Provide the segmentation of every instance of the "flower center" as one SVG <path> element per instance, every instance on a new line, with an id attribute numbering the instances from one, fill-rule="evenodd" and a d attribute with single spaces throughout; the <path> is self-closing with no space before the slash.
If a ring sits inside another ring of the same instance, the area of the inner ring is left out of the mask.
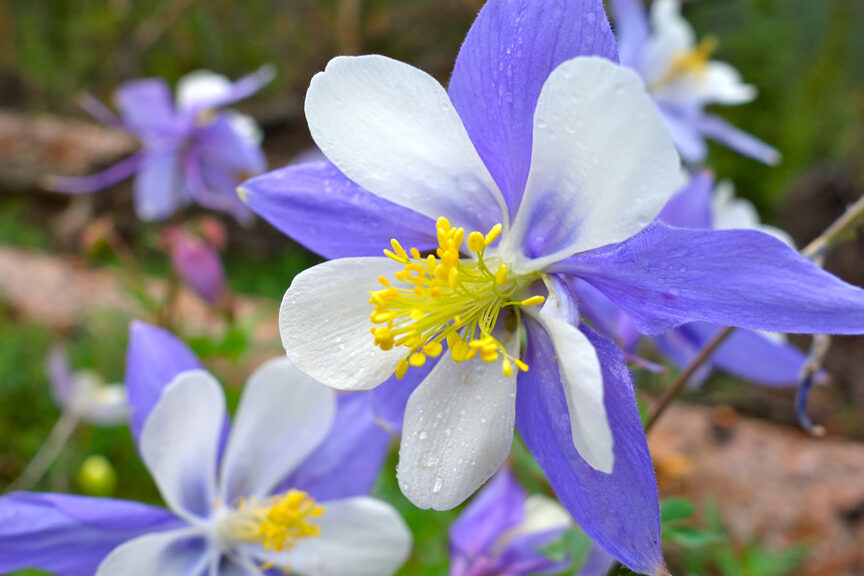
<path id="1" fill-rule="evenodd" d="M 693 50 L 682 52 L 676 56 L 663 76 L 653 84 L 653 88 L 657 88 L 670 83 L 676 80 L 690 76 L 697 76 L 702 75 L 705 71 L 710 58 L 717 48 L 718 44 L 716 37 L 710 36 L 705 36 Z"/>
<path id="2" fill-rule="evenodd" d="M 544 296 L 533 296 L 519 301 L 513 300 L 513 295 L 524 290 L 536 276 L 509 276 L 507 265 L 498 258 L 486 258 L 486 249 L 501 234 L 502 224 L 497 224 L 486 234 L 471 232 L 466 245 L 475 258 L 459 259 L 465 233 L 464 229 L 452 227 L 447 219 L 442 217 L 437 222 L 438 249 L 424 258 L 416 248 L 406 251 L 395 238 L 391 240 L 393 250 L 384 250 L 385 255 L 405 267 L 395 274 L 396 284 L 383 276 L 378 279 L 384 288 L 370 293 L 372 332 L 375 345 L 385 351 L 401 345 L 408 349 L 396 369 L 396 378 L 402 378 L 410 366 L 419 367 L 425 364 L 427 357 L 437 357 L 442 353 L 445 340 L 454 362 L 469 361 L 476 357 L 488 362 L 502 360 L 502 371 L 507 377 L 513 373 L 513 365 L 524 372 L 529 368 L 524 362 L 509 355 L 504 346 L 493 334 L 502 311 L 510 309 L 519 322 L 519 307 L 539 305 L 544 301 Z"/>
<path id="3" fill-rule="evenodd" d="M 237 508 L 225 515 L 219 525 L 220 535 L 228 541 L 260 544 L 265 550 L 279 552 L 293 548 L 300 539 L 320 536 L 320 527 L 312 521 L 322 516 L 326 510 L 305 492 L 292 489 L 283 494 L 259 500 L 253 498 L 241 500 Z"/>

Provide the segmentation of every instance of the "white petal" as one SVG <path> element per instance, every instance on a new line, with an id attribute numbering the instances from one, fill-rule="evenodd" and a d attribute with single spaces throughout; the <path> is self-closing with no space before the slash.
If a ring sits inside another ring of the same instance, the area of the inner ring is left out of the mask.
<path id="1" fill-rule="evenodd" d="M 200 107 L 206 107 L 207 103 L 221 99 L 227 94 L 231 92 L 232 84 L 230 80 L 224 76 L 205 70 L 196 70 L 179 79 L 176 87 L 177 107 L 181 110 L 187 110 Z"/>
<path id="2" fill-rule="evenodd" d="M 100 382 L 98 386 L 89 389 L 86 399 L 80 405 L 76 405 L 76 410 L 84 421 L 94 425 L 103 426 L 113 426 L 122 424 L 127 421 L 129 412 L 125 387 L 121 384 L 106 385 Z"/>
<path id="3" fill-rule="evenodd" d="M 256 555 L 263 561 L 274 561 L 276 566 L 288 566 L 292 572 L 305 576 L 391 576 L 404 564 L 410 553 L 412 539 L 407 527 L 397 511 L 388 504 L 370 497 L 359 497 L 324 503 L 325 512 L 318 522 L 321 527 L 320 537 L 302 539 L 287 556 L 278 554 L 268 554 L 259 549 Z"/>
<path id="4" fill-rule="evenodd" d="M 511 448 L 515 418 L 516 374 L 508 378 L 503 375 L 500 362 L 485 362 L 477 359 L 456 364 L 447 353 L 412 394 L 406 406 L 397 475 L 402 492 L 416 507 L 448 510 L 463 502 L 501 467 Z M 511 355 L 518 351 L 518 338 L 513 337 Z"/>
<path id="5" fill-rule="evenodd" d="M 783 230 L 770 225 L 762 224 L 760 215 L 753 204 L 744 198 L 736 198 L 734 186 L 729 180 L 724 180 L 717 183 L 712 202 L 712 212 L 714 229 L 749 229 L 760 230 L 775 237 L 794 248 L 795 244 L 791 236 Z"/>
<path id="6" fill-rule="evenodd" d="M 204 539 L 186 529 L 144 535 L 129 541 L 116 548 L 102 561 L 97 570 L 95 576 L 139 576 L 143 575 L 198 576 L 204 573 L 209 561 L 209 551 Z"/>
<path id="7" fill-rule="evenodd" d="M 382 56 L 373 55 L 357 57 L 339 57 L 331 60 L 325 71 L 314 76 L 307 94 L 305 112 L 313 138 L 324 154 L 351 179 L 373 193 L 436 219 L 443 215 L 468 232 L 477 230 L 485 233 L 494 224 L 507 221 L 501 215 L 504 204 L 503 198 L 475 149 L 445 89 L 432 77 L 417 68 Z"/>
<path id="8" fill-rule="evenodd" d="M 509 241 L 520 244 L 524 255 L 538 258 L 530 264 L 534 269 L 576 253 L 627 239 L 641 230 L 653 220 L 675 190 L 680 177 L 680 163 L 676 150 L 658 110 L 636 74 L 604 59 L 591 57 L 569 60 L 553 71 L 543 87 L 535 114 L 532 164 L 526 189 Z"/>
<path id="9" fill-rule="evenodd" d="M 757 89 L 753 86 L 743 82 L 739 72 L 729 64 L 717 61 L 709 61 L 701 77 L 700 95 L 704 103 L 715 103 L 729 105 L 734 105 L 746 103 L 755 99 L 757 95 Z"/>
<path id="10" fill-rule="evenodd" d="M 559 373 L 567 402 L 574 445 L 582 458 L 595 469 L 608 474 L 612 472 L 614 464 L 613 437 L 606 413 L 602 372 L 595 349 L 578 328 L 557 316 L 546 307 L 540 313 L 531 315 L 546 329 L 554 348 L 559 368 Z"/>
<path id="11" fill-rule="evenodd" d="M 374 346 L 370 318 L 373 307 L 369 302 L 369 292 L 381 289 L 376 277 L 383 276 L 390 278 L 401 269 L 400 265 L 386 258 L 347 258 L 326 262 L 304 271 L 295 278 L 284 297 L 280 312 L 280 327 L 282 342 L 288 356 L 298 368 L 325 385 L 344 390 L 361 390 L 374 388 L 392 375 L 403 353 L 393 350 L 385 352 Z"/>
<path id="12" fill-rule="evenodd" d="M 525 500 L 525 517 L 523 521 L 517 528 L 517 534 L 540 533 L 557 529 L 565 529 L 573 524 L 571 516 L 557 501 L 542 494 L 532 494 Z"/>
<path id="13" fill-rule="evenodd" d="M 211 375 L 203 371 L 188 371 L 180 374 L 166 387 L 143 427 L 140 442 L 141 455 L 169 508 L 180 516 L 186 518 L 205 516 L 211 508 L 216 496 L 215 488 L 216 470 L 222 428 L 225 420 L 225 404 L 223 390 Z"/>
<path id="14" fill-rule="evenodd" d="M 264 497 L 313 451 L 324 439 L 332 426 L 336 404 L 335 393 L 296 368 L 287 358 L 278 358 L 265 363 L 253 373 L 246 385 L 235 418 L 222 465 L 222 500 L 231 504 L 241 497 Z"/>
<path id="15" fill-rule="evenodd" d="M 231 110 L 226 110 L 225 113 L 233 129 L 245 140 L 251 144 L 260 145 L 263 140 L 263 132 L 256 122 L 253 117 Z"/>
<path id="16" fill-rule="evenodd" d="M 654 0 L 651 9 L 651 17 L 652 33 L 647 42 L 640 63 L 640 70 L 648 86 L 664 78 L 678 57 L 693 50 L 696 45 L 696 38 L 695 33 L 690 25 L 681 14 L 680 0 Z"/>

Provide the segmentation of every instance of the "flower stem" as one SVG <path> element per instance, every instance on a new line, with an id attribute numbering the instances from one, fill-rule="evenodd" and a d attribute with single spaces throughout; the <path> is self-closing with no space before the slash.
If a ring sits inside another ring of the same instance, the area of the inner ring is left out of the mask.
<path id="1" fill-rule="evenodd" d="M 45 442 L 28 464 L 22 474 L 9 485 L 7 491 L 26 490 L 32 488 L 42 477 L 65 445 L 77 426 L 79 421 L 78 416 L 68 410 L 64 410 Z"/>

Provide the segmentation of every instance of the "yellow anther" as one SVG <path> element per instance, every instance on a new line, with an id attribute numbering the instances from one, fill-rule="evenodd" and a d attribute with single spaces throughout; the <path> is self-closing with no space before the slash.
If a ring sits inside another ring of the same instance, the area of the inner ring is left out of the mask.
<path id="1" fill-rule="evenodd" d="M 457 290 L 459 283 L 459 272 L 457 268 L 450 268 L 448 275 L 448 281 L 449 285 L 454 291 Z"/>
<path id="2" fill-rule="evenodd" d="M 527 364 L 526 364 L 522 361 L 518 359 L 514 358 L 513 360 L 514 364 L 518 367 L 518 369 L 524 372 L 527 372 L 529 368 Z"/>
<path id="3" fill-rule="evenodd" d="M 427 344 L 423 348 L 423 352 L 428 356 L 434 358 L 439 356 L 442 352 L 443 348 L 440 342 L 433 341 Z"/>
<path id="4" fill-rule="evenodd" d="M 439 218 L 436 223 L 438 246 L 434 253 L 423 256 L 417 248 L 404 249 L 395 238 L 384 254 L 403 265 L 392 282 L 386 278 L 379 279 L 382 289 L 370 293 L 373 344 L 383 350 L 399 349 L 406 350 L 395 368 L 396 378 L 402 378 L 410 367 L 423 367 L 429 358 L 437 358 L 443 353 L 445 340 L 453 362 L 469 361 L 477 357 L 486 362 L 501 361 L 504 374 L 510 374 L 525 364 L 510 356 L 501 342 L 494 335 L 501 312 L 514 310 L 519 306 L 532 306 L 544 302 L 543 297 L 536 296 L 521 300 L 513 299 L 537 279 L 537 275 L 511 276 L 508 266 L 494 255 L 487 259 L 485 248 L 500 237 L 503 228 L 500 224 L 492 227 L 487 234 L 472 232 L 467 238 L 467 248 L 475 257 L 461 260 L 465 229 L 452 226 L 446 218 Z M 510 316 L 519 319 L 518 312 Z"/>
<path id="5" fill-rule="evenodd" d="M 484 235 L 479 232 L 474 231 L 469 235 L 468 240 L 468 247 L 471 251 L 476 253 L 484 250 L 486 245 Z"/>
<path id="6" fill-rule="evenodd" d="M 397 379 L 402 379 L 406 373 L 409 366 L 408 362 L 406 360 L 402 359 L 397 365 L 395 372 Z"/>
<path id="7" fill-rule="evenodd" d="M 494 225 L 490 231 L 485 235 L 484 242 L 486 246 L 490 245 L 497 239 L 500 234 L 502 230 L 502 225 L 503 224 L 499 223 Z"/>
<path id="8" fill-rule="evenodd" d="M 303 538 L 316 537 L 320 535 L 320 526 L 312 521 L 324 515 L 325 509 L 305 492 L 298 490 L 290 490 L 284 494 L 260 500 L 253 499 L 241 500 L 237 508 L 225 516 L 218 527 L 226 538 L 233 541 L 259 544 L 266 550 L 278 552 L 291 549 Z"/>
<path id="9" fill-rule="evenodd" d="M 507 279 L 507 265 L 502 263 L 498 268 L 496 272 L 495 277 L 496 285 L 499 286 L 503 285 Z"/>
<path id="10" fill-rule="evenodd" d="M 538 296 L 533 296 L 523 300 L 520 303 L 520 305 L 525 306 L 535 306 L 541 304 L 545 301 L 545 297 L 537 295 Z"/>
<path id="11" fill-rule="evenodd" d="M 407 261 L 408 259 L 408 254 L 398 241 L 397 239 L 393 238 L 391 241 L 391 245 L 396 255 Z"/>

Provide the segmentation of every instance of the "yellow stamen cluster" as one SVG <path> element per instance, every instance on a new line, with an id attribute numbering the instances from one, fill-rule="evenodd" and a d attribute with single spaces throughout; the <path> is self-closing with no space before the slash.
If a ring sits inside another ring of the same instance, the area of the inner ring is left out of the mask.
<path id="1" fill-rule="evenodd" d="M 370 302 L 374 307 L 370 317 L 375 345 L 386 351 L 399 345 L 409 349 L 397 366 L 396 376 L 402 378 L 410 366 L 419 367 L 442 353 L 445 340 L 455 363 L 467 361 L 479 356 L 482 361 L 493 362 L 502 359 L 502 371 L 507 376 L 512 375 L 514 366 L 523 372 L 529 368 L 524 362 L 509 355 L 502 344 L 492 335 L 502 308 L 512 307 L 518 319 L 518 307 L 539 305 L 545 297 L 535 296 L 515 302 L 510 297 L 534 278 L 510 278 L 506 264 L 485 258 L 486 249 L 500 236 L 502 225 L 497 223 L 487 234 L 472 232 L 467 239 L 467 247 L 476 257 L 464 260 L 460 258 L 465 235 L 464 229 L 451 226 L 448 220 L 442 217 L 437 220 L 438 249 L 425 257 L 415 248 L 406 251 L 396 239 L 391 240 L 392 250 L 384 250 L 385 255 L 404 266 L 395 276 L 397 284 L 382 276 L 378 279 L 384 288 L 370 293 Z"/>
<path id="2" fill-rule="evenodd" d="M 252 499 L 241 501 L 237 508 L 227 516 L 221 528 L 230 540 L 261 544 L 268 551 L 279 552 L 293 548 L 300 539 L 320 536 L 320 527 L 311 521 L 324 515 L 324 508 L 305 492 L 293 489 L 281 495 L 261 500 Z"/>
<path id="3" fill-rule="evenodd" d="M 663 85 L 678 79 L 689 76 L 700 75 L 704 73 L 710 58 L 717 48 L 718 44 L 716 37 L 711 36 L 707 36 L 700 41 L 695 49 L 678 54 L 666 72 L 660 80 L 656 82 L 656 85 Z"/>

